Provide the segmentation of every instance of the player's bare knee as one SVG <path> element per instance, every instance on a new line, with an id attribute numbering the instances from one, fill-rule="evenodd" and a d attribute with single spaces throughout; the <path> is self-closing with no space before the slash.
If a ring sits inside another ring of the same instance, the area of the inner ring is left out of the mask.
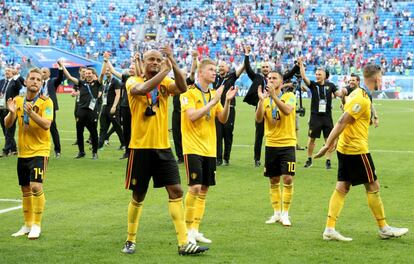
<path id="1" fill-rule="evenodd" d="M 146 194 L 147 193 L 142 193 L 135 191 L 133 191 L 132 196 L 133 200 L 139 203 L 140 202 L 144 201 Z"/>
<path id="2" fill-rule="evenodd" d="M 270 177 L 269 180 L 271 185 L 274 185 L 279 183 L 280 181 L 280 176 L 276 176 L 274 177 Z"/>
<path id="3" fill-rule="evenodd" d="M 366 191 L 369 192 L 378 192 L 380 190 L 380 186 L 378 181 L 373 181 L 375 182 L 367 183 L 365 185 Z"/>
<path id="4" fill-rule="evenodd" d="M 30 188 L 33 193 L 37 193 L 41 191 L 42 191 L 42 185 L 41 183 L 33 182 L 30 184 Z"/>
<path id="5" fill-rule="evenodd" d="M 200 191 L 199 193 L 202 194 L 206 195 L 208 193 L 209 187 L 210 186 L 202 185 L 201 184 Z"/>
<path id="6" fill-rule="evenodd" d="M 21 190 L 23 194 L 24 196 L 25 194 L 25 196 L 30 194 L 31 192 L 31 187 L 29 186 L 21 186 Z"/>
<path id="7" fill-rule="evenodd" d="M 181 198 L 183 196 L 183 192 L 181 186 L 178 184 L 174 185 L 166 186 L 167 191 L 170 199 L 174 199 Z"/>
<path id="8" fill-rule="evenodd" d="M 287 185 L 291 185 L 293 182 L 293 177 L 290 175 L 284 175 L 283 178 L 283 183 Z"/>
<path id="9" fill-rule="evenodd" d="M 198 185 L 193 185 L 189 186 L 189 192 L 190 192 L 195 195 L 198 195 L 201 191 L 201 185 L 197 184 Z"/>
<path id="10" fill-rule="evenodd" d="M 347 182 L 337 182 L 336 186 L 336 190 L 344 194 L 347 194 L 349 192 L 351 184 Z"/>

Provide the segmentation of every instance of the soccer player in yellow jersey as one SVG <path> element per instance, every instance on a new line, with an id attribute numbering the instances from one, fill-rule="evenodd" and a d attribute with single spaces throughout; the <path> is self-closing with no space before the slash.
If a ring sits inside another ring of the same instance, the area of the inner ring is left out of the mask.
<path id="1" fill-rule="evenodd" d="M 203 217 L 205 209 L 206 197 L 209 187 L 215 185 L 216 161 L 217 156 L 216 141 L 217 141 L 215 120 L 217 116 L 220 123 L 225 124 L 229 116 L 231 100 L 235 97 L 238 89 L 232 88 L 227 91 L 225 102 L 223 107 L 220 101 L 224 86 L 222 86 L 216 90 L 210 89 L 209 85 L 215 81 L 216 75 L 216 63 L 208 57 L 200 61 L 198 71 L 198 80 L 194 85 L 190 86 L 186 93 L 181 94 L 180 98 L 181 106 L 181 129 L 183 145 L 184 162 L 186 167 L 187 179 L 189 187 L 185 200 L 185 216 L 188 232 L 189 241 L 194 244 L 197 242 L 211 243 L 211 240 L 204 237 L 203 234 L 198 232 L 200 223 Z"/>
<path id="2" fill-rule="evenodd" d="M 379 192 L 380 189 L 375 170 L 374 164 L 368 149 L 368 131 L 371 120 L 371 106 L 370 91 L 376 90 L 382 85 L 382 74 L 379 66 L 368 64 L 363 69 L 365 88 L 356 88 L 349 96 L 344 107 L 344 112 L 336 124 L 329 136 L 324 147 L 315 155 L 315 159 L 321 157 L 329 150 L 335 147 L 335 141 L 339 138 L 337 145 L 338 167 L 338 173 L 336 187 L 331 197 L 329 204 L 328 216 L 325 230 L 323 233 L 323 240 L 352 241 L 352 238 L 342 236 L 335 228 L 336 222 L 339 215 L 344 204 L 346 194 L 349 192 L 351 185 L 355 185 L 364 184 L 368 201 L 368 205 L 372 212 L 378 224 L 380 238 L 385 239 L 393 237 L 400 237 L 408 232 L 408 228 L 398 228 L 389 226 L 386 221 L 383 205 Z"/>
<path id="3" fill-rule="evenodd" d="M 269 224 L 281 222 L 283 226 L 291 226 L 291 222 L 289 218 L 289 210 L 293 193 L 293 178 L 295 172 L 296 127 L 295 122 L 296 116 L 295 112 L 296 104 L 296 96 L 291 92 L 282 90 L 283 82 L 283 76 L 281 73 L 272 71 L 267 75 L 267 84 L 263 92 L 260 85 L 258 89 L 259 102 L 256 112 L 256 122 L 259 123 L 265 121 L 265 136 L 266 140 L 264 176 L 269 177 L 270 183 L 270 198 L 274 213 L 266 223 Z M 283 190 L 281 193 L 280 182 L 281 176 L 283 179 Z"/>
<path id="4" fill-rule="evenodd" d="M 126 188 L 132 190 L 132 198 L 128 207 L 128 236 L 124 246 L 122 252 L 130 254 L 135 252 L 136 235 L 143 204 L 151 177 L 155 188 L 165 187 L 169 197 L 169 211 L 175 227 L 178 243 L 178 251 L 179 255 L 198 254 L 209 249 L 188 243 L 187 231 L 184 219 L 184 210 L 182 200 L 183 193 L 180 183 L 180 178 L 177 164 L 171 150 L 168 133 L 168 99 L 169 95 L 179 94 L 187 90 L 185 78 L 173 57 L 171 48 L 166 46 L 159 51 L 153 50 L 145 52 L 143 60 L 144 66 L 144 76 L 133 76 L 128 79 L 126 86 L 131 114 L 131 127 L 130 154 L 128 158 L 126 181 Z M 166 76 L 173 69 L 175 81 Z"/>
<path id="5" fill-rule="evenodd" d="M 39 96 L 39 92 L 43 84 L 42 71 L 36 68 L 29 71 L 25 83 L 27 90 L 26 97 L 18 96 L 13 99 L 10 98 L 7 102 L 9 113 L 4 120 L 5 126 L 8 128 L 13 125 L 16 119 L 19 127 L 18 138 L 18 150 L 17 173 L 23 196 L 22 203 L 24 218 L 24 224 L 20 230 L 11 236 L 17 237 L 28 234 L 28 239 L 36 239 L 40 237 L 42 215 L 44 210 L 45 198 L 42 187 L 43 180 L 45 179 L 46 170 L 50 151 L 50 128 L 53 117 L 53 103 L 51 99 L 43 96 Z"/>

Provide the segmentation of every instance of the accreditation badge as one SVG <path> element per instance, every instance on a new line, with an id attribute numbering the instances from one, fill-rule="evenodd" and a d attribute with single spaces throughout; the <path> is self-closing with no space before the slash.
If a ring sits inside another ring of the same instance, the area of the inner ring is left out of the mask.
<path id="1" fill-rule="evenodd" d="M 325 113 L 326 111 L 326 100 L 321 100 L 319 101 L 319 105 L 318 112 L 321 113 Z"/>
<path id="2" fill-rule="evenodd" d="M 6 107 L 6 102 L 5 97 L 1 96 L 3 97 L 0 97 L 0 109 L 5 109 Z"/>
<path id="3" fill-rule="evenodd" d="M 94 98 L 91 99 L 91 100 L 88 108 L 92 110 L 94 110 L 96 105 L 97 100 Z"/>

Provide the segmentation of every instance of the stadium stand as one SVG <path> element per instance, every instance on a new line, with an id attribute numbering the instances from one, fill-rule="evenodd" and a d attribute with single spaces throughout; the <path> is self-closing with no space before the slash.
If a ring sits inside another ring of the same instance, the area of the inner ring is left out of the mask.
<path id="1" fill-rule="evenodd" d="M 0 28 L 1 34 L 0 63 L 2 70 L 6 64 L 30 64 L 30 60 L 17 54 L 12 47 L 15 44 L 50 45 L 72 52 L 90 59 L 101 61 L 103 52 L 109 50 L 113 53 L 112 64 L 125 69 L 134 50 L 144 50 L 150 45 L 158 45 L 166 40 L 174 44 L 176 53 L 182 66 L 189 64 L 191 49 L 196 48 L 201 56 L 224 59 L 236 64 L 242 61 L 242 44 L 247 43 L 252 44 L 256 60 L 270 60 L 283 69 L 283 65 L 292 65 L 295 57 L 302 55 L 307 57 L 308 71 L 313 71 L 316 65 L 323 65 L 333 74 L 346 74 L 360 71 L 362 66 L 371 61 L 381 64 L 387 74 L 414 75 L 412 68 L 413 53 L 411 51 L 414 35 L 413 14 L 414 2 L 348 0 L 338 1 L 324 0 L 288 1 L 201 1 L 153 1 L 148 0 L 137 2 L 124 0 L 52 1 L 2 1 L 0 3 Z M 148 44 L 147 40 L 155 38 L 155 42 Z"/>

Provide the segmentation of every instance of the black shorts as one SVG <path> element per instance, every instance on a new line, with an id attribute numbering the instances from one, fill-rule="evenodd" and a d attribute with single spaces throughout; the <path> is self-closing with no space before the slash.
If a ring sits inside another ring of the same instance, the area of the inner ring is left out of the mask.
<path id="1" fill-rule="evenodd" d="M 364 154 L 351 155 L 343 154 L 337 151 L 338 163 L 338 181 L 344 181 L 349 182 L 353 185 L 365 184 L 366 183 L 371 183 L 377 180 L 377 177 L 375 173 L 375 167 L 371 157 L 370 153 Z"/>
<path id="2" fill-rule="evenodd" d="M 216 164 L 216 158 L 197 155 L 195 154 L 185 154 L 184 157 L 185 166 L 186 168 L 187 182 L 189 186 L 195 185 L 199 184 L 207 186 L 213 186 L 217 183 L 215 182 Z"/>
<path id="3" fill-rule="evenodd" d="M 265 152 L 265 165 L 264 176 L 268 177 L 272 177 L 284 175 L 288 175 L 295 176 L 295 168 L 296 164 L 295 163 L 296 159 L 295 158 L 295 147 L 267 147 L 266 145 Z"/>
<path id="4" fill-rule="evenodd" d="M 20 186 L 29 186 L 30 182 L 34 182 L 43 183 L 44 178 L 45 179 L 48 161 L 48 157 L 40 156 L 25 158 L 18 158 L 17 164 L 18 180 Z"/>
<path id="5" fill-rule="evenodd" d="M 153 184 L 154 188 L 158 188 L 170 185 L 180 184 L 180 179 L 178 167 L 175 159 L 172 153 L 171 149 L 131 149 L 128 159 L 127 169 L 126 171 L 125 188 L 141 193 L 145 193 L 147 191 L 150 179 L 153 178 Z"/>
<path id="6" fill-rule="evenodd" d="M 312 114 L 311 115 L 309 123 L 309 127 L 308 136 L 311 138 L 320 138 L 321 133 L 323 130 L 323 134 L 324 138 L 328 138 L 328 137 L 330 133 L 333 128 L 333 121 L 331 116 Z"/>

